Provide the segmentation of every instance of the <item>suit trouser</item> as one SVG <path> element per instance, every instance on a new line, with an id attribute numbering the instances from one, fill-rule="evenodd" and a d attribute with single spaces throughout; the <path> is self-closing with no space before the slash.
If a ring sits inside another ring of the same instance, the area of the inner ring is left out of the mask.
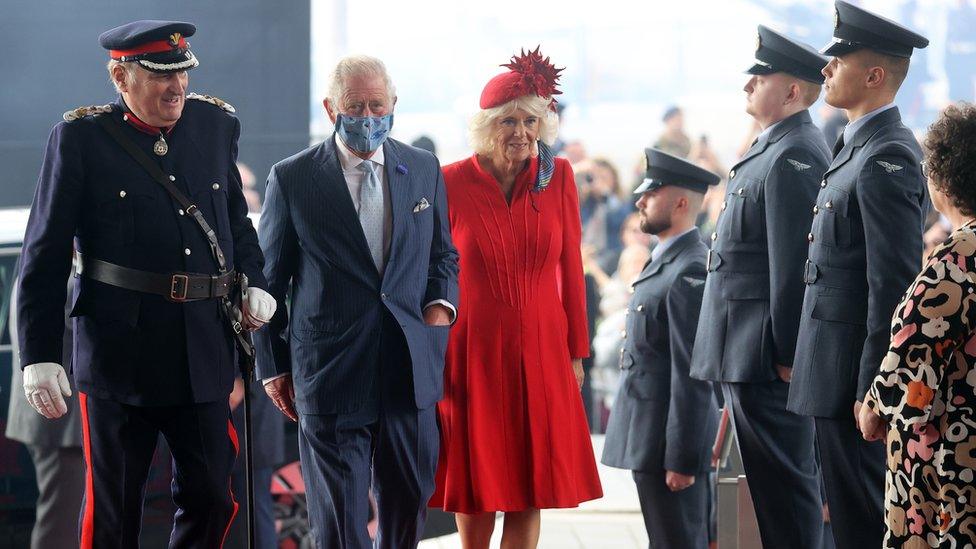
<path id="1" fill-rule="evenodd" d="M 81 548 L 138 548 L 145 487 L 159 434 L 165 437 L 173 458 L 172 498 L 177 508 L 169 544 L 171 548 L 215 548 L 221 546 L 238 507 L 230 488 L 231 471 L 237 452 L 237 436 L 230 419 L 228 400 L 179 406 L 139 407 L 96 398 L 80 393 L 84 446 L 87 465 L 86 487 L 80 522 Z"/>
<path id="2" fill-rule="evenodd" d="M 28 444 L 27 448 L 30 454 L 34 465 L 39 493 L 36 506 L 36 515 L 31 536 L 31 549 L 61 548 L 68 549 L 78 546 L 77 523 L 85 487 L 85 463 L 82 448 L 76 447 L 53 447 Z"/>
<path id="3" fill-rule="evenodd" d="M 694 484 L 686 489 L 673 493 L 665 483 L 665 470 L 653 472 L 632 471 L 637 488 L 642 513 L 649 540 L 649 547 L 653 549 L 697 549 L 706 548 L 709 542 L 708 527 L 709 511 L 708 507 L 709 475 L 705 473 L 696 475 Z"/>
<path id="4" fill-rule="evenodd" d="M 816 459 L 814 422 L 812 418 L 795 414 L 786 410 L 789 385 L 779 380 L 755 383 L 721 383 L 726 405 L 731 411 L 733 425 L 756 514 L 763 546 L 767 548 L 820 548 L 822 544 L 823 524 L 819 473 Z"/>
<path id="5" fill-rule="evenodd" d="M 856 549 L 881 546 L 885 529 L 884 520 L 885 453 L 886 449 L 882 441 L 867 442 L 863 439 L 855 424 L 852 412 L 851 417 L 840 419 L 815 417 L 818 448 L 831 522 L 831 528 L 837 549 Z"/>
<path id="6" fill-rule="evenodd" d="M 439 445 L 439 432 L 435 405 L 419 411 L 415 404 L 409 355 L 397 322 L 385 314 L 380 356 L 387 358 L 378 366 L 376 399 L 360 411 L 346 414 L 299 414 L 299 447 L 308 505 L 309 518 L 318 549 L 364 549 L 372 546 L 367 530 L 369 515 L 368 495 L 371 487 L 376 501 L 378 517 L 376 548 L 406 549 L 419 544 L 426 518 L 426 505 L 433 491 Z"/>

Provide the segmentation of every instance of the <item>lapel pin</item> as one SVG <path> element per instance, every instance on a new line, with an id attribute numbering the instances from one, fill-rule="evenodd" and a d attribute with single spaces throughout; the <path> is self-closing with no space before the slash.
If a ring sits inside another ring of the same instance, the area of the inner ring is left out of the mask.
<path id="1" fill-rule="evenodd" d="M 405 175 L 409 172 L 404 164 L 398 164 L 396 167 L 396 171 L 401 175 Z"/>
<path id="2" fill-rule="evenodd" d="M 416 204 L 413 210 L 414 213 L 418 213 L 430 207 L 428 200 L 424 197 Z"/>

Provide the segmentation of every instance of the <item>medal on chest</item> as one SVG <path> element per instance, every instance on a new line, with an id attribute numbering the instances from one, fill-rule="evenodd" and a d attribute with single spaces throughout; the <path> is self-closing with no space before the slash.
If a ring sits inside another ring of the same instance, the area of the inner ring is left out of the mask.
<path id="1" fill-rule="evenodd" d="M 168 150 L 168 145 L 162 133 L 160 133 L 159 137 L 153 146 L 153 152 L 159 156 L 163 156 L 167 154 Z"/>

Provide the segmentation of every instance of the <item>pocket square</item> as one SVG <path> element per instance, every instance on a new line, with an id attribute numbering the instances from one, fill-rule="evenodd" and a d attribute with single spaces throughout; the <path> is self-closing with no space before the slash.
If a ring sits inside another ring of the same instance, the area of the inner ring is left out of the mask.
<path id="1" fill-rule="evenodd" d="M 415 205 L 413 209 L 413 213 L 418 213 L 430 207 L 430 204 L 425 196 Z"/>

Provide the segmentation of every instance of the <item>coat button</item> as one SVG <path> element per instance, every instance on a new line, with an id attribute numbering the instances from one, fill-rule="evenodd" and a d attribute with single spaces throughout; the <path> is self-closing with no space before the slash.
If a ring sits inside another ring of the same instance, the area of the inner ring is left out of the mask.
<path id="1" fill-rule="evenodd" d="M 642 312 L 644 310 L 644 306 L 643 304 L 639 304 L 636 309 L 637 309 L 638 312 Z"/>
<path id="2" fill-rule="evenodd" d="M 743 188 L 739 188 L 737 192 L 738 195 L 741 196 L 743 195 L 744 191 L 744 189 Z"/>
<path id="3" fill-rule="evenodd" d="M 819 208 L 818 206 L 814 206 L 813 208 L 813 212 L 815 215 L 818 214 L 819 210 Z"/>
<path id="4" fill-rule="evenodd" d="M 175 181 L 176 179 L 174 175 L 169 175 L 170 182 L 171 181 Z"/>
<path id="5" fill-rule="evenodd" d="M 126 192 L 127 191 L 123 190 L 119 192 L 119 196 L 122 198 L 124 198 L 126 196 Z"/>
<path id="6" fill-rule="evenodd" d="M 178 212 L 179 215 L 181 216 L 185 215 L 185 213 L 183 209 L 179 209 Z"/>
<path id="7" fill-rule="evenodd" d="M 807 236 L 808 242 L 814 242 L 814 235 L 811 231 L 811 233 L 807 233 L 809 234 Z"/>
<path id="8" fill-rule="evenodd" d="M 732 179 L 735 177 L 736 172 L 733 168 L 733 170 L 731 170 L 729 174 L 729 178 Z"/>
<path id="9" fill-rule="evenodd" d="M 723 201 L 722 205 L 721 206 L 721 210 L 724 211 L 726 210 L 727 206 L 727 201 Z"/>
<path id="10" fill-rule="evenodd" d="M 710 237 L 710 238 L 712 241 L 716 241 L 717 239 L 717 232 L 713 232 Z"/>
<path id="11" fill-rule="evenodd" d="M 212 188 L 215 192 L 216 191 L 220 189 L 220 187 L 219 183 L 215 183 L 217 182 L 213 183 Z"/>
<path id="12" fill-rule="evenodd" d="M 623 355 L 625 351 L 626 350 L 622 348 L 620 349 L 619 350 L 619 354 Z"/>
<path id="13" fill-rule="evenodd" d="M 832 209 L 833 205 L 832 206 L 832 201 L 827 201 L 824 206 L 825 206 L 826 209 Z"/>
<path id="14" fill-rule="evenodd" d="M 827 184 L 827 182 L 825 179 L 821 181 L 820 187 L 822 188 L 826 188 Z"/>
<path id="15" fill-rule="evenodd" d="M 184 250 L 184 254 L 188 256 L 191 255 L 191 250 L 189 248 L 185 248 Z"/>
<path id="16" fill-rule="evenodd" d="M 387 294 L 382 292 L 380 296 L 382 300 L 386 300 L 387 298 Z"/>

